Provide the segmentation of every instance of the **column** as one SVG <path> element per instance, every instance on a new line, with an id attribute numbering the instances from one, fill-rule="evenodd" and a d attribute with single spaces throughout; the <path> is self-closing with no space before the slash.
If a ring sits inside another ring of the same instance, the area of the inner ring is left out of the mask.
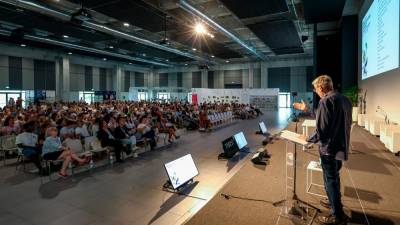
<path id="1" fill-rule="evenodd" d="M 70 99 L 70 63 L 69 58 L 64 56 L 56 60 L 56 99 L 59 100 L 69 101 Z"/>
<path id="2" fill-rule="evenodd" d="M 261 65 L 261 88 L 268 88 L 268 66 L 266 62 L 262 62 Z"/>
<path id="3" fill-rule="evenodd" d="M 121 65 L 118 64 L 115 68 L 115 73 L 112 78 L 113 82 L 112 81 L 113 86 L 112 90 L 116 91 L 116 95 L 117 99 L 121 99 L 122 86 L 123 82 L 122 77 L 123 70 L 121 66 Z"/>
<path id="4" fill-rule="evenodd" d="M 249 63 L 248 81 L 248 88 L 253 88 L 254 86 L 254 65 L 253 63 Z"/>
<path id="5" fill-rule="evenodd" d="M 208 70 L 203 69 L 202 71 L 201 69 L 201 87 L 204 88 L 208 88 Z"/>

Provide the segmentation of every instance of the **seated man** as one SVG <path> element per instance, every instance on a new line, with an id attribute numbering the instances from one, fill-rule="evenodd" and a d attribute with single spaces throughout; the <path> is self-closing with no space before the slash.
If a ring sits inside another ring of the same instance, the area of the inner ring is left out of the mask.
<path id="1" fill-rule="evenodd" d="M 26 123 L 23 126 L 23 132 L 16 136 L 16 145 L 20 148 L 22 149 L 22 154 L 33 162 L 38 169 L 40 174 L 44 173 L 40 161 L 41 150 L 39 146 L 38 145 L 38 135 L 37 135 L 33 133 L 34 127 L 34 121 Z"/>
<path id="2" fill-rule="evenodd" d="M 130 135 L 129 132 L 128 128 L 126 126 L 126 117 L 122 115 L 118 117 L 118 125 L 115 130 L 114 133 L 115 138 L 121 141 L 122 145 L 126 145 L 128 150 L 134 150 L 136 147 L 136 138 L 134 135 Z"/>
<path id="3" fill-rule="evenodd" d="M 123 162 L 121 158 L 121 150 L 125 150 L 127 154 L 131 154 L 131 150 L 124 149 L 121 141 L 116 139 L 111 132 L 106 121 L 105 120 L 101 120 L 100 122 L 99 120 L 99 130 L 97 133 L 97 137 L 100 141 L 101 142 L 101 146 L 104 147 L 109 146 L 114 148 L 114 150 L 116 158 L 116 162 L 120 163 Z"/>

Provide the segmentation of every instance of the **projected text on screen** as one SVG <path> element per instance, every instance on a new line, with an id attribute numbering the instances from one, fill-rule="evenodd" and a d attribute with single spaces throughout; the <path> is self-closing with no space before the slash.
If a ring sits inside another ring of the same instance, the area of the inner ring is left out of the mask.
<path id="1" fill-rule="evenodd" d="M 399 67 L 399 0 L 374 0 L 367 12 L 362 19 L 362 34 L 361 38 L 362 40 L 361 67 L 361 72 L 362 80 Z"/>

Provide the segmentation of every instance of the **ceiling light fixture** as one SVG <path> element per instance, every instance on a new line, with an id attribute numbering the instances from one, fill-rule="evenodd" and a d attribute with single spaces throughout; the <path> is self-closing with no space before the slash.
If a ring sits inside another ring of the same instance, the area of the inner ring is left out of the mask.
<path id="1" fill-rule="evenodd" d="M 107 59 L 108 58 L 103 58 L 103 61 L 106 61 Z"/>
<path id="2" fill-rule="evenodd" d="M 186 66 L 188 66 L 188 64 L 183 64 Z"/>
<path id="3" fill-rule="evenodd" d="M 72 55 L 72 52 L 68 52 L 68 55 Z"/>
<path id="4" fill-rule="evenodd" d="M 224 62 L 228 63 L 231 61 L 227 60 Z"/>
<path id="5" fill-rule="evenodd" d="M 198 50 L 196 48 L 192 48 L 193 52 L 194 51 Z"/>
<path id="6" fill-rule="evenodd" d="M 111 49 L 115 48 L 113 46 L 109 46 L 110 50 Z"/>
<path id="7" fill-rule="evenodd" d="M 169 59 L 166 59 L 167 62 L 169 62 Z"/>
<path id="8" fill-rule="evenodd" d="M 69 36 L 67 35 L 63 35 L 63 38 L 69 38 Z"/>
<path id="9" fill-rule="evenodd" d="M 20 44 L 21 47 L 26 47 L 26 45 L 24 44 Z"/>
<path id="10" fill-rule="evenodd" d="M 215 56 L 213 55 L 210 56 L 213 58 L 215 58 Z"/>
<path id="11" fill-rule="evenodd" d="M 131 61 L 130 63 L 129 61 L 129 65 L 132 65 Z"/>
<path id="12" fill-rule="evenodd" d="M 130 26 L 130 24 L 126 22 L 125 23 L 124 21 L 123 26 L 128 27 Z"/>
<path id="13" fill-rule="evenodd" d="M 207 31 L 205 27 L 202 23 L 197 23 L 194 28 L 196 34 L 203 34 L 207 33 Z"/>

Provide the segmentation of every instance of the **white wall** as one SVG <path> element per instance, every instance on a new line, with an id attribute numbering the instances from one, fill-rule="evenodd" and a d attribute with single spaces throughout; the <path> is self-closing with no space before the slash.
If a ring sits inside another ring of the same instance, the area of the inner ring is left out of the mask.
<path id="1" fill-rule="evenodd" d="M 359 52 L 358 56 L 359 62 L 358 72 L 359 76 L 359 86 L 363 92 L 367 90 L 366 102 L 366 106 L 367 114 L 380 115 L 376 113 L 377 106 L 379 106 L 388 114 L 389 120 L 394 121 L 400 124 L 400 109 L 398 97 L 400 96 L 400 69 L 395 69 L 373 77 L 369 78 L 365 80 L 361 80 L 361 24 L 362 18 L 371 4 L 373 0 L 366 0 L 361 8 L 359 15 Z M 400 41 L 398 40 L 392 40 L 395 41 Z"/>

